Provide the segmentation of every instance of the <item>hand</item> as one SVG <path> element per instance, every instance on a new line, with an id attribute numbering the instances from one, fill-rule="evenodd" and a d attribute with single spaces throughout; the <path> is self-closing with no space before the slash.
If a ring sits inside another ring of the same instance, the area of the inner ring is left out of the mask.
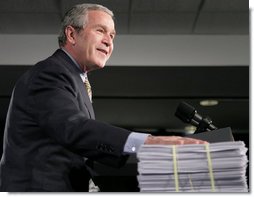
<path id="1" fill-rule="evenodd" d="M 145 143 L 146 144 L 155 144 L 170 145 L 174 145 L 191 144 L 205 144 L 209 142 L 197 139 L 187 137 L 173 136 L 155 136 L 149 135 L 146 140 Z"/>

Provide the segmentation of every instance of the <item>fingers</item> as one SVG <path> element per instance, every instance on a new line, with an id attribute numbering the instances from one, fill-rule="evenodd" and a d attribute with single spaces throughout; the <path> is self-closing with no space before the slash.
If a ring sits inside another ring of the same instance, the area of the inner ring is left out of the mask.
<path id="1" fill-rule="evenodd" d="M 147 141 L 146 139 L 145 144 L 154 144 L 171 145 L 175 145 L 192 144 L 205 144 L 209 142 L 197 139 L 187 137 L 173 136 L 148 136 Z"/>
<path id="2" fill-rule="evenodd" d="M 201 140 L 187 137 L 183 137 L 180 139 L 178 140 L 181 141 L 181 144 L 206 144 L 209 142 Z"/>

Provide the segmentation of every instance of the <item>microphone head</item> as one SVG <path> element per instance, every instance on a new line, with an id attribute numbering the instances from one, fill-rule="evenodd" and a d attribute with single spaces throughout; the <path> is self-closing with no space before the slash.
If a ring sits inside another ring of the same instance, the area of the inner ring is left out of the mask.
<path id="1" fill-rule="evenodd" d="M 182 120 L 182 121 L 186 123 L 190 123 L 194 116 L 197 112 L 194 107 L 193 107 L 185 102 L 181 102 L 178 106 L 175 113 L 175 116 Z"/>

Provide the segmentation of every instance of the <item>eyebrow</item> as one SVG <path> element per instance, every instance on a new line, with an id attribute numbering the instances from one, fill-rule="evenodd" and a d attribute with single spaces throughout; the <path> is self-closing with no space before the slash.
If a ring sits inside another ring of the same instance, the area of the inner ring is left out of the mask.
<path id="1" fill-rule="evenodd" d="M 96 23 L 95 28 L 97 27 L 100 27 L 106 30 L 108 30 L 108 27 L 102 24 L 97 24 Z M 112 32 L 110 31 L 112 34 L 116 35 L 116 31 L 114 29 Z"/>

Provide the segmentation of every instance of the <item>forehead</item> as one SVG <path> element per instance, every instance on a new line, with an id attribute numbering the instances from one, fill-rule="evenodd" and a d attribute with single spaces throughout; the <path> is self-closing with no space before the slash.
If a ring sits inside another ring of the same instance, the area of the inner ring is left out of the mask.
<path id="1" fill-rule="evenodd" d="M 100 10 L 89 10 L 87 14 L 87 19 L 86 28 L 94 28 L 99 26 L 105 28 L 106 31 L 111 32 L 115 34 L 115 26 L 114 21 L 112 17 L 112 16 L 105 12 Z"/>

